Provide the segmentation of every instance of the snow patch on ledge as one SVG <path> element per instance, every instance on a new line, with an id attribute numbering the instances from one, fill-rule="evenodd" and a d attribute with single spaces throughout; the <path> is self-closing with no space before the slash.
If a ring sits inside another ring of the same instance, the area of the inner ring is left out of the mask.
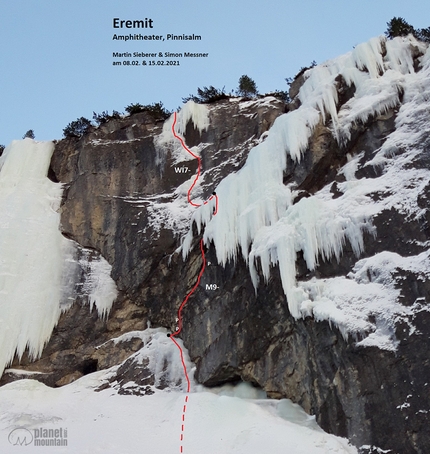
<path id="1" fill-rule="evenodd" d="M 132 331 L 111 339 L 97 348 L 101 347 L 109 342 L 116 344 L 137 338 L 142 340 L 143 346 L 135 353 L 126 358 L 122 363 L 103 372 L 100 378 L 102 383 L 113 382 L 113 388 L 116 388 L 116 374 L 119 368 L 126 363 L 132 362 L 136 365 L 144 365 L 151 373 L 154 377 L 154 383 L 153 390 L 165 388 L 167 392 L 176 391 L 186 392 L 187 387 L 187 383 L 184 378 L 184 370 L 181 357 L 176 346 L 168 336 L 167 338 L 168 330 L 164 328 L 148 328 L 142 331 Z M 182 350 L 183 354 L 183 361 L 186 366 L 190 380 L 192 392 L 196 387 L 196 383 L 194 379 L 195 366 L 191 361 L 187 350 L 183 344 L 182 339 L 176 339 Z"/>
<path id="2" fill-rule="evenodd" d="M 46 374 L 46 373 L 38 371 L 34 371 L 28 370 L 18 369 L 10 368 L 4 370 L 4 373 L 7 373 L 19 376 L 25 376 L 42 375 Z"/>

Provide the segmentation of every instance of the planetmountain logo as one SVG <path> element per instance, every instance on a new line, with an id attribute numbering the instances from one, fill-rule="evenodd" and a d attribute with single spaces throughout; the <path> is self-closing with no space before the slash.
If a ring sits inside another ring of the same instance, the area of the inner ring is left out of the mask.
<path id="1" fill-rule="evenodd" d="M 46 447 L 53 446 L 68 446 L 67 433 L 67 429 L 63 428 L 55 429 L 46 429 L 42 428 L 29 430 L 23 427 L 19 427 L 10 432 L 8 438 L 9 443 L 15 446 L 27 446 L 33 443 L 36 446 L 42 446 Z"/>
<path id="2" fill-rule="evenodd" d="M 16 428 L 9 433 L 8 440 L 12 445 L 19 446 L 26 446 L 32 443 L 33 441 L 33 435 L 28 429 L 22 428 Z"/>

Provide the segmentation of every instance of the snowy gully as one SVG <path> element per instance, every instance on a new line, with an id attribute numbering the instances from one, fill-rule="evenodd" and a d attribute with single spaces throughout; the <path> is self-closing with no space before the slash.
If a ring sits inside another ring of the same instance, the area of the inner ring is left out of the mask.
<path id="1" fill-rule="evenodd" d="M 178 310 L 177 317 L 178 324 L 175 332 L 168 335 L 178 349 L 183 367 L 185 376 L 187 383 L 187 391 L 185 397 L 181 420 L 180 443 L 180 453 L 183 453 L 183 446 L 185 422 L 185 418 L 190 390 L 190 382 L 185 362 L 183 356 L 183 350 L 173 337 L 179 335 L 182 329 L 182 311 L 191 295 L 193 294 L 199 285 L 206 266 L 206 261 L 204 251 L 203 238 L 200 242 L 200 247 L 202 259 L 202 266 L 198 276 L 196 282 L 192 288 L 188 293 L 182 302 Z M 198 166 L 197 173 L 187 195 L 188 203 L 195 207 L 201 206 L 201 204 L 195 203 L 191 200 L 191 193 L 199 178 L 201 173 L 201 158 L 193 153 L 185 144 L 183 139 L 178 135 L 176 134 L 175 127 L 177 119 L 177 114 L 175 111 L 172 127 L 172 132 L 175 138 L 180 141 L 182 147 L 198 161 Z M 218 196 L 214 191 L 212 195 L 208 200 L 204 202 L 205 205 L 214 199 L 215 199 L 215 206 L 213 211 L 213 215 L 216 215 L 218 211 Z"/>

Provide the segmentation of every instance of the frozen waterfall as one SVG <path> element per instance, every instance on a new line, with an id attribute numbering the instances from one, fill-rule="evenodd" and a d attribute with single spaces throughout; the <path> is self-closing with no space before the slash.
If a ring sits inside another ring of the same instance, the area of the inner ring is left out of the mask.
<path id="1" fill-rule="evenodd" d="M 64 238 L 59 229 L 60 221 L 59 209 L 62 193 L 62 185 L 48 179 L 47 174 L 54 147 L 53 142 L 37 142 L 30 139 L 14 141 L 5 150 L 0 160 L 0 371 L 13 360 L 15 353 L 20 359 L 28 346 L 30 359 L 39 357 L 53 330 L 58 321 L 61 311 L 69 306 L 59 304 L 67 299 L 72 302 L 74 295 L 73 278 L 78 267 L 84 268 L 83 264 L 70 259 L 76 249 L 76 244 Z M 88 299 L 95 304 L 101 313 L 107 312 L 116 296 L 115 284 L 110 277 L 110 265 L 103 259 L 98 260 L 107 266 L 90 266 L 89 269 L 99 270 L 98 275 L 88 275 L 86 286 Z M 106 291 L 100 296 L 100 281 L 107 283 Z"/>

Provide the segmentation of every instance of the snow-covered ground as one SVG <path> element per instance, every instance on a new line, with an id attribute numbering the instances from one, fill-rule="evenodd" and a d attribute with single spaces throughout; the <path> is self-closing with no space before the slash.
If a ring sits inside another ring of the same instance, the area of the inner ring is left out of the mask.
<path id="1" fill-rule="evenodd" d="M 184 404 L 184 393 L 176 391 L 157 391 L 153 395 L 141 397 L 117 394 L 111 388 L 96 393 L 92 388 L 100 383 L 98 379 L 105 372 L 96 372 L 62 388 L 52 389 L 34 380 L 22 380 L 0 388 L 0 452 L 7 454 L 17 452 L 24 454 L 34 453 L 103 454 L 171 454 L 180 452 L 180 441 L 182 408 Z M 352 454 L 358 452 L 345 440 L 325 433 L 318 427 L 313 419 L 305 414 L 301 408 L 287 400 L 248 399 L 225 394 L 248 396 L 253 392 L 241 384 L 237 390 L 218 390 L 218 394 L 204 390 L 189 394 L 188 406 L 186 414 L 183 445 L 183 454 L 286 454 L 327 454 L 331 453 Z M 35 446 L 35 430 L 63 429 L 60 440 L 67 440 L 67 446 Z M 22 444 L 13 446 L 18 442 L 18 436 Z"/>
<path id="2" fill-rule="evenodd" d="M 146 371 L 154 377 L 154 386 L 143 386 L 154 394 L 141 396 L 119 394 L 120 387 L 116 375 L 120 365 L 90 374 L 64 387 L 50 388 L 35 380 L 26 379 L 28 371 L 14 370 L 24 378 L 0 388 L 0 453 L 19 452 L 25 454 L 34 452 L 80 454 L 88 453 L 119 454 L 156 453 L 165 454 L 180 453 L 181 445 L 185 454 L 262 454 L 314 454 L 322 453 L 356 454 L 356 449 L 350 446 L 347 440 L 325 433 L 316 423 L 314 417 L 306 414 L 301 407 L 286 399 L 279 400 L 267 399 L 265 392 L 245 383 L 209 389 L 195 383 L 193 376 L 195 368 L 181 340 L 177 339 L 184 352 L 184 359 L 191 381 L 191 392 L 186 394 L 183 366 L 176 346 L 167 335 L 165 328 L 148 328 L 143 331 L 132 331 L 112 340 L 116 345 L 140 337 L 144 346 L 130 357 L 138 364 L 146 364 Z M 35 446 L 36 437 L 43 430 L 57 430 L 58 440 L 67 440 L 67 446 Z M 139 385 L 131 380 L 121 385 L 122 390 L 135 390 Z M 169 385 L 166 389 L 157 389 L 161 382 Z M 109 382 L 111 387 L 100 391 L 94 390 L 104 387 Z"/>

